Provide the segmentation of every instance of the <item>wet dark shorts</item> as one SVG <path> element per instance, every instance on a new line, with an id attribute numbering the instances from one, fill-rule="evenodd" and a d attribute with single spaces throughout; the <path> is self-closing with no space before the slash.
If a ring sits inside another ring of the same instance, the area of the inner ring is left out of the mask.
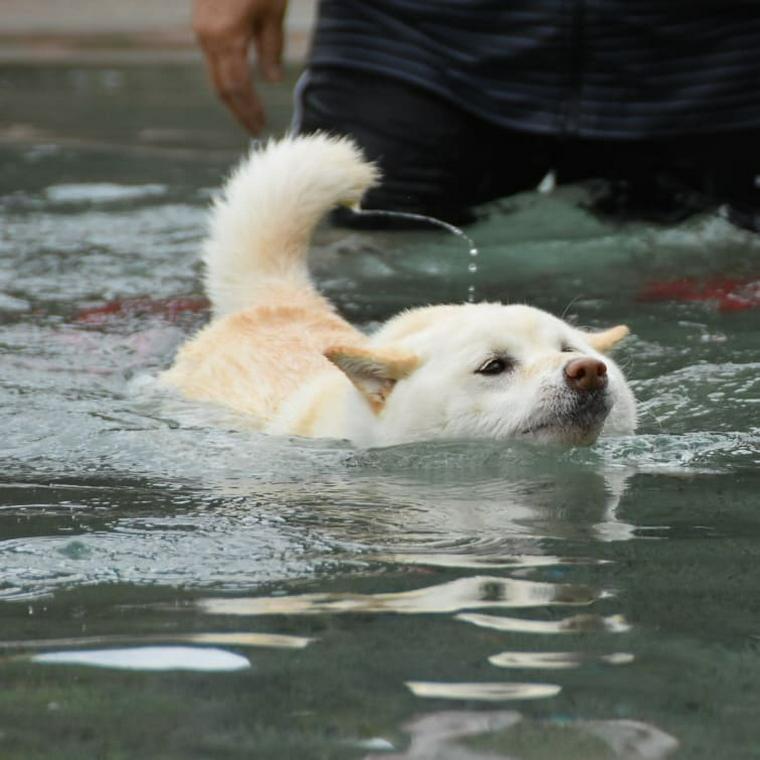
<path id="1" fill-rule="evenodd" d="M 383 184 L 369 192 L 363 206 L 427 214 L 461 225 L 472 220 L 475 205 L 521 191 L 534 189 L 550 170 L 560 183 L 597 179 L 608 180 L 609 192 L 600 201 L 600 209 L 606 213 L 673 220 L 711 204 L 728 203 L 751 217 L 760 206 L 760 194 L 754 182 L 760 165 L 757 149 L 760 132 L 742 132 L 640 141 L 605 141 L 523 133 L 487 123 L 440 97 L 399 80 L 366 72 L 340 68 L 311 68 L 297 87 L 295 129 L 304 133 L 320 130 L 352 136 L 383 171 Z"/>

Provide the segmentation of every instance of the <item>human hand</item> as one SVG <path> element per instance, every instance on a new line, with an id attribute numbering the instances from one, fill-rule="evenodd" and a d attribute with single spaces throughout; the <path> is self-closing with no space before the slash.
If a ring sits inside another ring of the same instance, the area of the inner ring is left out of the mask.
<path id="1" fill-rule="evenodd" d="M 283 21 L 288 0 L 194 0 L 193 28 L 204 54 L 215 90 L 239 122 L 252 134 L 259 134 L 265 123 L 265 112 L 253 83 L 248 57 L 251 41 L 255 48 L 259 69 L 266 81 L 277 81 L 282 78 L 281 61 L 283 45 Z"/>

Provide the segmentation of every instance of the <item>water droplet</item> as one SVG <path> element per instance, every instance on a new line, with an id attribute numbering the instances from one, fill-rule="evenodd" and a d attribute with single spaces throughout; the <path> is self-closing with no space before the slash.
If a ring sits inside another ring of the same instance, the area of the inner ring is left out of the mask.
<path id="1" fill-rule="evenodd" d="M 450 232 L 462 240 L 467 244 L 469 254 L 473 259 L 480 254 L 473 240 L 459 228 L 453 225 L 433 217 L 415 213 L 388 210 L 372 209 L 367 210 L 363 209 L 353 208 L 352 211 L 356 214 L 362 216 L 394 217 L 418 221 L 423 221 L 440 227 Z M 475 286 L 471 284 L 468 288 L 468 302 L 474 302 L 475 298 Z M 472 274 L 476 273 L 478 269 L 477 265 L 473 260 L 468 267 L 468 272 Z"/>
<path id="2" fill-rule="evenodd" d="M 436 218 L 422 214 L 389 210 L 369 209 L 351 209 L 356 214 L 362 216 L 370 216 L 393 217 L 418 221 L 423 221 L 440 227 L 450 232 L 466 242 L 469 248 L 471 255 L 474 250 L 477 254 L 477 249 L 472 239 L 463 232 L 460 228 Z"/>

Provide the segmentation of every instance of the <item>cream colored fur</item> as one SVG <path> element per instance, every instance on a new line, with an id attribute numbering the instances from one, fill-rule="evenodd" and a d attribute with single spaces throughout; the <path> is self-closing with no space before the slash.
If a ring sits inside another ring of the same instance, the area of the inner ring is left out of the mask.
<path id="1" fill-rule="evenodd" d="M 599 358 L 629 332 L 623 325 L 597 334 L 583 332 L 540 310 L 526 306 L 491 303 L 435 306 L 407 311 L 389 321 L 379 332 L 369 338 L 345 321 L 315 289 L 307 271 L 308 248 L 315 225 L 334 205 L 355 205 L 379 176 L 349 140 L 318 135 L 280 140 L 250 154 L 232 174 L 213 209 L 208 239 L 205 245 L 206 285 L 213 307 L 213 321 L 185 345 L 161 380 L 192 399 L 214 402 L 235 410 L 266 433 L 348 438 L 360 445 L 382 445 L 432 438 L 522 438 L 569 443 L 591 443 L 601 432 L 628 433 L 635 428 L 635 401 L 618 367 L 605 355 L 609 384 L 602 398 L 584 406 L 568 388 L 562 371 L 569 360 L 583 356 Z M 477 372 L 493 356 L 508 359 L 509 370 L 495 377 Z"/>

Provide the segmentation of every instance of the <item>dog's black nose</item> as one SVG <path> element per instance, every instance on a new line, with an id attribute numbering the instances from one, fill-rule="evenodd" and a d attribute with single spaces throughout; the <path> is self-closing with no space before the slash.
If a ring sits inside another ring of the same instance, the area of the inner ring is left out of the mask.
<path id="1" fill-rule="evenodd" d="M 588 357 L 584 357 L 570 361 L 564 368 L 565 381 L 571 389 L 577 392 L 588 392 L 605 388 L 608 382 L 606 365 L 602 361 Z"/>

